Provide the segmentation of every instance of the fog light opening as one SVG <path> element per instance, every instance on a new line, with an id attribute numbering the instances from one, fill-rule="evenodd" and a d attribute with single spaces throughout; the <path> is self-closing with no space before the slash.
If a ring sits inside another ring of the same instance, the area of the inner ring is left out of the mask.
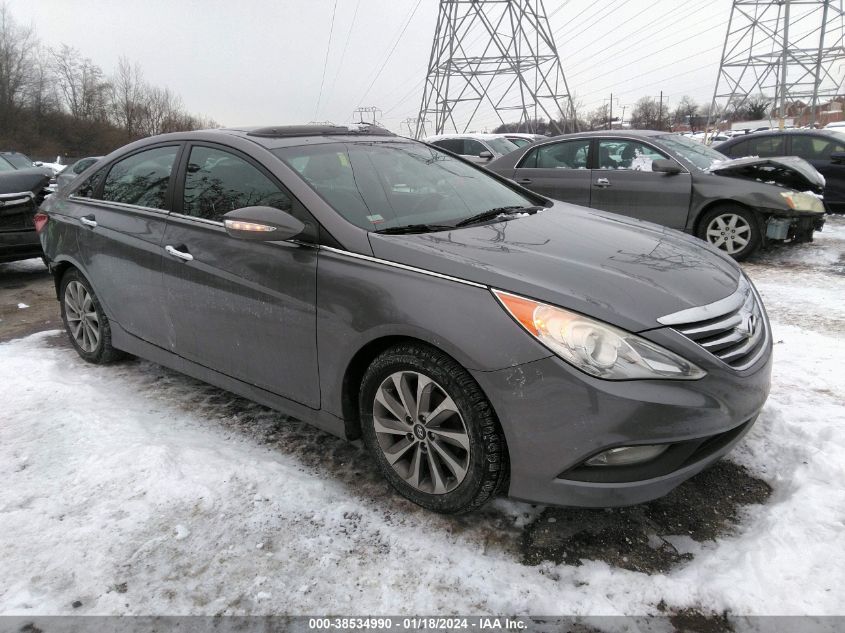
<path id="1" fill-rule="evenodd" d="M 596 455 L 585 462 L 585 465 L 594 467 L 607 466 L 624 466 L 638 464 L 652 460 L 667 450 L 670 445 L 664 444 L 659 445 L 650 445 L 619 447 L 604 451 Z"/>

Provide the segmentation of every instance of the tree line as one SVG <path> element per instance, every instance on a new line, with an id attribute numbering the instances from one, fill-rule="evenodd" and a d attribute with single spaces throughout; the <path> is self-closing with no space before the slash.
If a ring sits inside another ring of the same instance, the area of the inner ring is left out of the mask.
<path id="1" fill-rule="evenodd" d="M 43 160 L 52 160 L 58 155 L 72 158 L 105 154 L 126 143 L 146 136 L 169 132 L 219 127 L 213 120 L 188 113 L 179 96 L 169 89 L 154 85 L 145 80 L 141 66 L 121 56 L 114 72 L 109 74 L 75 48 L 62 44 L 57 48 L 41 45 L 33 25 L 19 24 L 4 1 L 0 6 L 0 150 L 17 150 Z"/>
<path id="2" fill-rule="evenodd" d="M 626 110 L 616 105 L 612 111 L 608 102 L 573 121 L 554 121 L 548 122 L 542 119 L 519 123 L 509 123 L 503 124 L 494 129 L 493 133 L 516 132 L 530 132 L 546 135 L 554 135 L 576 131 L 608 129 L 614 124 L 618 126 L 623 117 L 630 128 L 669 131 L 681 129 L 695 132 L 704 131 L 708 123 L 708 108 L 700 105 L 691 97 L 684 95 L 673 108 L 669 103 L 650 96 L 642 97 Z M 772 112 L 773 100 L 763 94 L 749 97 L 735 107 L 728 107 L 731 121 L 758 120 L 768 117 Z M 719 105 L 713 113 L 709 123 L 712 128 L 716 123 L 716 115 L 724 110 Z M 576 107 L 576 112 L 584 109 Z"/>

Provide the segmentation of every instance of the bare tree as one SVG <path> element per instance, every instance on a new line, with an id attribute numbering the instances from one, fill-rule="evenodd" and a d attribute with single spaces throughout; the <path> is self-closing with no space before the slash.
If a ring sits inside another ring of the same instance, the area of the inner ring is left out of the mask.
<path id="1" fill-rule="evenodd" d="M 77 119 L 102 121 L 108 118 L 108 97 L 110 90 L 110 85 L 104 76 L 103 70 L 88 58 L 82 57 L 78 50 L 63 44 L 58 51 L 51 49 L 51 64 L 61 99 L 72 116 Z"/>
<path id="2" fill-rule="evenodd" d="M 751 120 L 758 120 L 767 118 L 771 113 L 773 101 L 770 97 L 760 94 L 760 95 L 749 97 L 746 101 L 743 108 L 745 116 Z"/>
<path id="3" fill-rule="evenodd" d="M 120 57 L 117 69 L 111 81 L 111 111 L 114 122 L 120 127 L 124 128 L 129 138 L 135 138 L 140 130 L 141 120 L 144 115 L 144 102 L 148 89 L 143 78 L 143 73 L 138 63 L 132 64 L 127 57 Z"/>
<path id="4" fill-rule="evenodd" d="M 665 103 L 661 105 L 657 100 L 651 97 L 643 97 L 636 102 L 632 111 L 630 120 L 632 128 L 639 129 L 662 129 L 668 121 L 668 107 Z"/>
<path id="5" fill-rule="evenodd" d="M 610 127 L 609 122 L 609 107 L 607 103 L 605 103 L 588 114 L 587 121 L 591 130 L 596 129 L 606 129 Z"/>
<path id="6" fill-rule="evenodd" d="M 673 120 L 676 125 L 689 125 L 694 131 L 696 124 L 696 118 L 699 112 L 699 106 L 691 96 L 684 95 L 676 106 L 673 116 Z"/>
<path id="7" fill-rule="evenodd" d="M 18 25 L 11 13 L 7 4 L 3 1 L 0 5 L 0 121 L 4 126 L 8 124 L 15 110 L 22 105 L 31 65 L 31 54 L 36 42 L 34 29 L 31 25 L 26 27 Z"/>

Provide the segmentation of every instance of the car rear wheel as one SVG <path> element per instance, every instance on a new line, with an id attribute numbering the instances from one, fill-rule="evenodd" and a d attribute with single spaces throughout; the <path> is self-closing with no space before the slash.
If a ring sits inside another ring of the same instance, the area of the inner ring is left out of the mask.
<path id="1" fill-rule="evenodd" d="M 108 319 L 105 315 L 99 302 L 89 283 L 78 271 L 71 269 L 63 276 L 60 288 L 61 316 L 72 344 L 81 357 L 88 362 L 99 364 L 111 362 L 125 356 L 111 345 L 111 333 Z"/>
<path id="2" fill-rule="evenodd" d="M 698 236 L 737 260 L 744 260 L 758 249 L 761 243 L 761 234 L 760 223 L 756 215 L 749 210 L 738 206 L 725 205 L 713 209 L 707 212 L 700 222 Z"/>
<path id="3" fill-rule="evenodd" d="M 502 485 L 507 472 L 507 462 L 504 438 L 491 406 L 472 376 L 450 357 L 434 349 L 420 345 L 406 344 L 389 349 L 375 359 L 363 377 L 359 396 L 359 405 L 363 439 L 386 479 L 403 496 L 425 508 L 442 513 L 461 513 L 476 509 L 493 497 Z"/>

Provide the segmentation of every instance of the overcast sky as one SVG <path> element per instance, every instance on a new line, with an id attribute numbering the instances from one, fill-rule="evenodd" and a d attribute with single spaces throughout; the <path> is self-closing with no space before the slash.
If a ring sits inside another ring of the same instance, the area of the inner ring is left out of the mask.
<path id="1" fill-rule="evenodd" d="M 338 123 L 350 122 L 357 106 L 378 106 L 385 124 L 398 132 L 403 119 L 417 115 L 437 17 L 437 0 L 143 0 L 9 0 L 9 5 L 18 22 L 34 24 L 42 44 L 57 47 L 63 43 L 73 46 L 111 73 L 121 54 L 140 63 L 149 82 L 171 88 L 181 96 L 188 111 L 208 116 L 225 125 L 279 124 L 329 120 Z M 644 95 L 658 96 L 661 90 L 671 104 L 687 93 L 704 105 L 711 98 L 731 4 L 730 0 L 699 1 L 655 0 L 545 0 L 569 88 L 586 112 L 604 103 L 613 91 L 615 115 Z M 488 113 L 472 127 L 479 129 L 498 123 Z M 337 6 L 332 30 L 332 10 Z"/>

